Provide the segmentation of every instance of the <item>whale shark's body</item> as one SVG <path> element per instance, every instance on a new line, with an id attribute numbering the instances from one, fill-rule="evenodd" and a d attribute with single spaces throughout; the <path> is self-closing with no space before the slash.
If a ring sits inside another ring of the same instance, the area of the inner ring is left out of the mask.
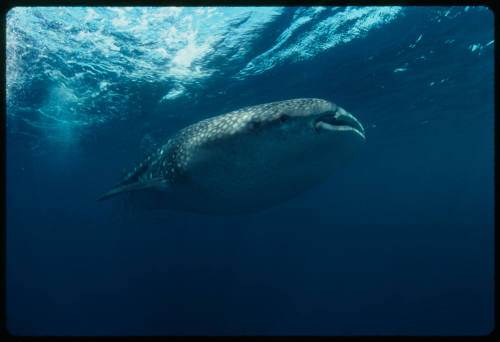
<path id="1" fill-rule="evenodd" d="M 104 199 L 126 192 L 130 192 L 155 203 L 154 207 L 189 211 L 208 214 L 233 214 L 255 212 L 291 198 L 325 180 L 335 168 L 344 163 L 358 151 L 365 141 L 364 129 L 356 118 L 337 105 L 323 99 L 305 98 L 276 102 L 248 107 L 201 121 L 183 129 L 148 155 L 118 184 L 99 199 Z"/>

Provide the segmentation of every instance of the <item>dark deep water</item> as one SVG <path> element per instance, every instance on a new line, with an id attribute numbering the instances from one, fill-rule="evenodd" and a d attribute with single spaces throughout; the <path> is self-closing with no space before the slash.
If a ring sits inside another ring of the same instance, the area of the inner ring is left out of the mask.
<path id="1" fill-rule="evenodd" d="M 483 335 L 493 330 L 494 182 L 494 13 L 483 7 L 380 8 L 268 8 L 166 9 L 16 8 L 7 14 L 7 185 L 6 194 L 7 328 L 15 335 L 378 335 Z M 364 151 L 322 185 L 292 200 L 258 214 L 229 217 L 213 217 L 177 212 L 128 212 L 116 201 L 96 202 L 96 198 L 119 180 L 123 170 L 141 158 L 140 144 L 145 134 L 164 136 L 201 119 L 245 106 L 298 97 L 316 97 L 331 100 L 355 115 L 366 128 L 367 143 Z"/>

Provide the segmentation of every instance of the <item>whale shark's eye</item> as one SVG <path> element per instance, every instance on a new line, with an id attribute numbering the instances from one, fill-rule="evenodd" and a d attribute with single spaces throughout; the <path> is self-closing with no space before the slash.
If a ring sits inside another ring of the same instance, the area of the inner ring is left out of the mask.
<path id="1" fill-rule="evenodd" d="M 283 123 L 289 120 L 290 117 L 288 115 L 284 114 L 280 116 L 279 119 L 281 123 Z"/>
<path id="2" fill-rule="evenodd" d="M 257 121 L 252 121 L 251 123 L 250 121 L 250 126 L 252 129 L 256 129 L 260 127 L 261 125 L 261 123 Z"/>

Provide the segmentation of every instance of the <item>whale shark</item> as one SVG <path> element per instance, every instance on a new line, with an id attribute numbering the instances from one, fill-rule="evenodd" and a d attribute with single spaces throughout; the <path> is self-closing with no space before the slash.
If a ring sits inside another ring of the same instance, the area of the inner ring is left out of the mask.
<path id="1" fill-rule="evenodd" d="M 172 209 L 212 215 L 229 215 L 249 213 L 260 211 L 290 199 L 325 181 L 339 166 L 343 165 L 359 152 L 366 141 L 364 127 L 354 116 L 339 106 L 327 100 L 315 98 L 298 98 L 247 107 L 200 121 L 184 128 L 150 152 L 117 184 L 98 199 L 103 200 L 122 194 L 128 193 L 155 203 L 155 209 Z"/>

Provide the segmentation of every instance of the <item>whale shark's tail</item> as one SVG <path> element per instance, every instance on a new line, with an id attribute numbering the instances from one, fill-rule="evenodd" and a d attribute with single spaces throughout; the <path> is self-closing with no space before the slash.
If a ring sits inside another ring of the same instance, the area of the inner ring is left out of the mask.
<path id="1" fill-rule="evenodd" d="M 134 183 L 125 184 L 121 183 L 117 185 L 110 190 L 99 197 L 96 201 L 102 201 L 107 199 L 118 195 L 122 193 L 136 191 L 145 190 L 164 191 L 168 189 L 168 185 L 165 179 L 161 178 L 154 178 L 143 181 Z"/>

